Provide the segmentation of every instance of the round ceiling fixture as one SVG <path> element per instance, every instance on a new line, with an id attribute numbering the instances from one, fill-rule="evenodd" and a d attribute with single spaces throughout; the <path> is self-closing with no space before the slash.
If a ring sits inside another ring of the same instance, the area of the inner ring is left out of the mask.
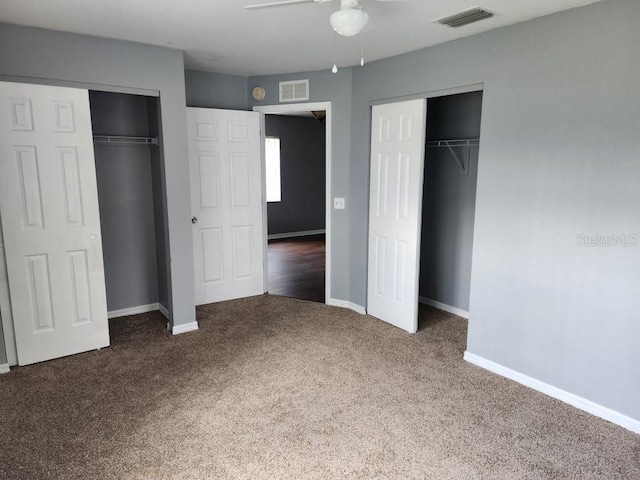
<path id="1" fill-rule="evenodd" d="M 339 34 L 347 37 L 356 35 L 361 32 L 363 28 L 367 25 L 369 18 L 369 14 L 358 8 L 343 8 L 331 14 L 330 23 L 333 29 Z"/>

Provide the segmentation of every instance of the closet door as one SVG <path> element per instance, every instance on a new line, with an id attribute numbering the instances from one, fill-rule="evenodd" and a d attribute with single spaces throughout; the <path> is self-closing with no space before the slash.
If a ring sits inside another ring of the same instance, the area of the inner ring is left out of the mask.
<path id="1" fill-rule="evenodd" d="M 426 130 L 426 99 L 419 99 L 410 101 L 374 106 L 372 112 L 368 270 L 368 291 L 367 310 L 369 314 L 412 333 L 417 331 L 418 280 L 424 153 Z"/>
<path id="2" fill-rule="evenodd" d="M 262 147 L 259 126 L 259 113 L 254 112 L 196 108 L 187 108 L 189 147 L 192 198 L 195 287 L 196 305 L 255 295 L 264 293 L 263 184 L 261 155 Z"/>
<path id="3" fill-rule="evenodd" d="M 103 262 L 89 103 L 87 90 L 0 82 L 0 205 L 18 361 L 20 366 L 108 346 L 109 342 Z"/>

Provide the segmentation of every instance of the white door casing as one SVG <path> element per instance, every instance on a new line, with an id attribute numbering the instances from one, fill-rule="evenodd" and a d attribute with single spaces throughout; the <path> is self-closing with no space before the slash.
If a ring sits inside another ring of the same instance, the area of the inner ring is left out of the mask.
<path id="1" fill-rule="evenodd" d="M 418 287 L 424 153 L 426 126 L 426 99 L 408 101 L 374 106 L 372 112 L 370 194 L 369 215 L 368 276 L 367 310 L 369 314 L 414 334 L 417 330 Z"/>
<path id="2" fill-rule="evenodd" d="M 325 293 L 325 302 L 329 305 L 339 306 L 353 309 L 363 314 L 365 309 L 349 302 L 332 298 L 331 293 L 332 251 L 332 212 L 333 206 L 331 181 L 332 163 L 332 102 L 313 102 L 311 103 L 297 103 L 285 105 L 270 105 L 254 106 L 253 110 L 261 113 L 261 129 L 264 133 L 264 118 L 265 114 L 278 115 L 289 115 L 303 112 L 308 114 L 308 112 L 325 110 L 325 186 Z M 263 240 L 265 255 L 268 247 L 268 234 L 265 221 Z M 265 262 L 265 285 L 267 285 L 268 271 L 268 262 Z M 267 219 L 267 206 L 265 201 L 263 216 Z"/>
<path id="3" fill-rule="evenodd" d="M 0 82 L 0 204 L 18 363 L 24 365 L 109 346 L 109 340 L 104 272 L 95 167 L 88 94 L 86 90 L 47 86 Z"/>
<path id="4" fill-rule="evenodd" d="M 263 202 L 263 177 L 261 157 L 260 115 L 256 112 L 195 108 L 187 108 L 189 155 L 193 219 L 194 268 L 195 280 L 195 299 L 197 305 L 256 295 L 264 294 Z"/>

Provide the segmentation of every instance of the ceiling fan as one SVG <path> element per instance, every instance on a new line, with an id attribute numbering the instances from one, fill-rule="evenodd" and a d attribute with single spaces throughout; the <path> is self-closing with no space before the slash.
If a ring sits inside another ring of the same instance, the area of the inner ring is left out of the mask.
<path id="1" fill-rule="evenodd" d="M 344 36 L 354 36 L 361 32 L 363 28 L 367 25 L 369 18 L 368 13 L 363 10 L 359 0 L 340 0 L 341 4 L 340 9 L 332 14 L 330 18 L 330 24 L 337 33 Z M 325 3 L 333 0 L 280 0 L 273 2 L 250 5 L 243 7 L 249 10 L 286 6 L 309 3 Z M 397 0 L 376 0 L 379 1 L 399 1 Z"/>

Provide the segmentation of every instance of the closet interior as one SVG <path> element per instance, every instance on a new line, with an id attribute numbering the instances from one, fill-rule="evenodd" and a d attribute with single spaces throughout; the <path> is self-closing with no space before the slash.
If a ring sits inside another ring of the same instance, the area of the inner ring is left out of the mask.
<path id="1" fill-rule="evenodd" d="M 146 310 L 167 309 L 168 295 L 165 210 L 162 192 L 161 165 L 161 155 L 159 145 L 159 131 L 158 98 L 118 93 L 89 91 L 93 135 L 106 286 L 107 304 L 110 318 Z"/>
<path id="2" fill-rule="evenodd" d="M 420 302 L 465 315 L 469 310 L 469 304 L 473 237 L 482 103 L 482 91 L 431 98 L 427 102 L 427 125 L 424 174 L 419 289 Z"/>

